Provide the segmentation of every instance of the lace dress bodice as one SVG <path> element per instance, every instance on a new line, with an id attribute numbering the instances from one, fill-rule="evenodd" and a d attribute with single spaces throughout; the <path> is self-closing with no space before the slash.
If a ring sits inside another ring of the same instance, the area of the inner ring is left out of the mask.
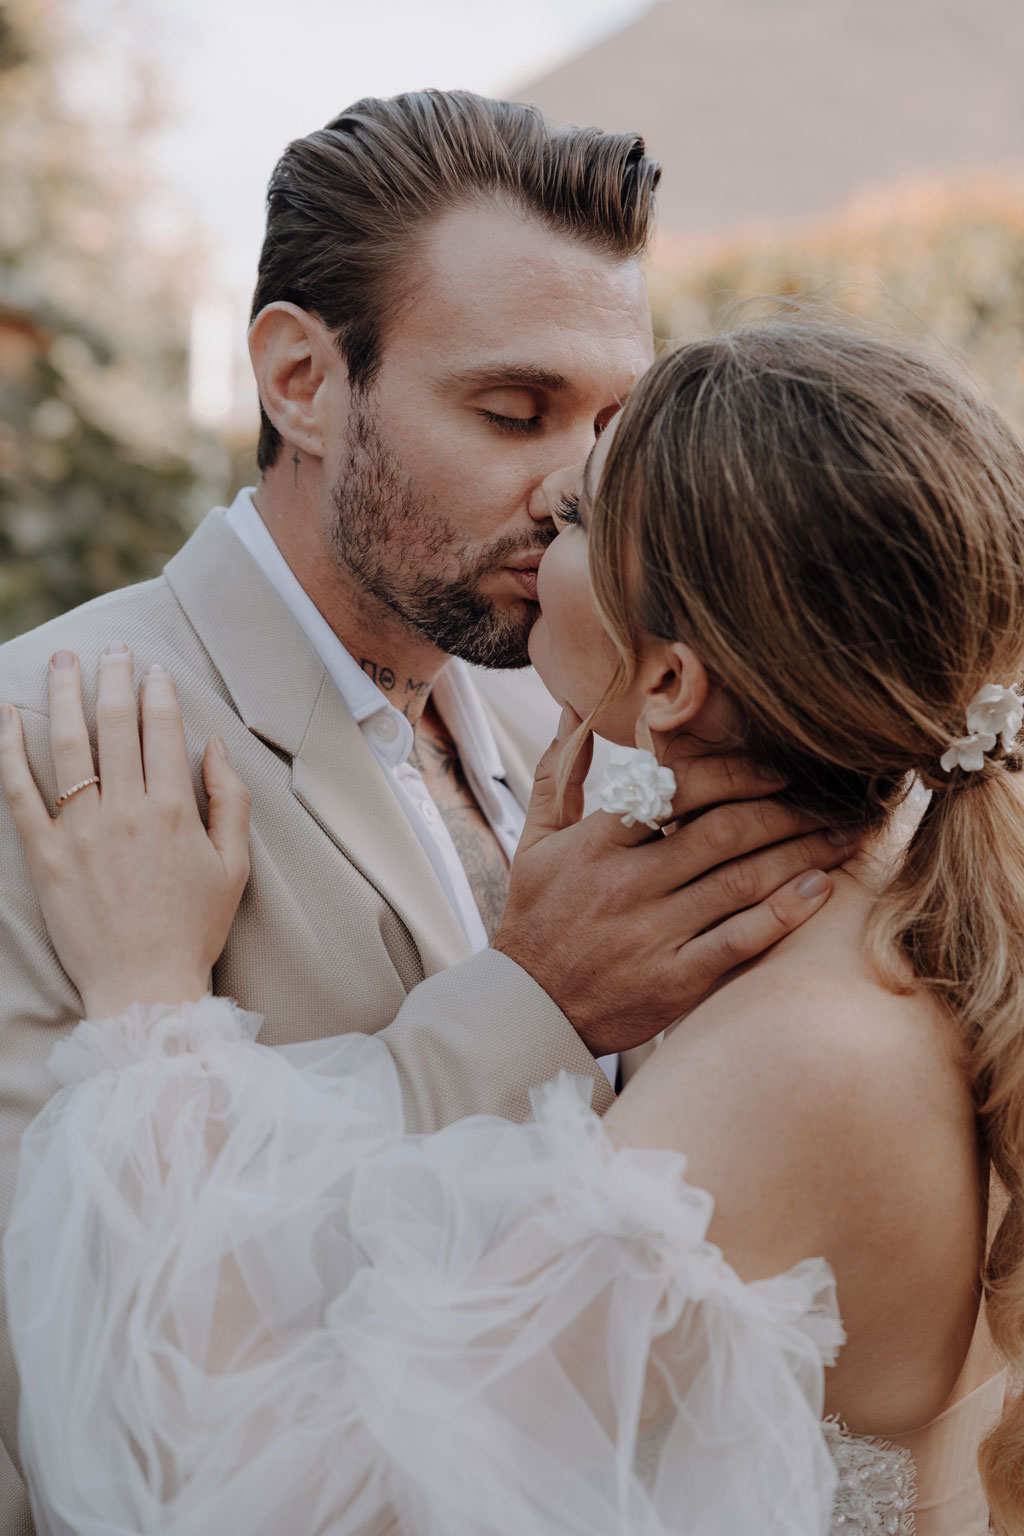
<path id="1" fill-rule="evenodd" d="M 830 1536 L 917 1536 L 912 1506 L 916 1497 L 914 1462 L 909 1451 L 878 1439 L 854 1436 L 835 1420 L 825 1419 L 825 1439 L 837 1471 L 837 1481 Z"/>

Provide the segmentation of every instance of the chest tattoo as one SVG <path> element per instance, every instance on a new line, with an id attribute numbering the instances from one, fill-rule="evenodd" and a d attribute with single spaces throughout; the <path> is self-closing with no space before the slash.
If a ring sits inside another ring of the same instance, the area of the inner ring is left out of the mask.
<path id="1" fill-rule="evenodd" d="M 416 741 L 409 760 L 421 774 L 444 821 L 466 873 L 489 939 L 493 939 L 500 923 L 508 893 L 508 860 L 474 797 L 451 739 L 439 721 L 423 717 L 416 729 Z"/>

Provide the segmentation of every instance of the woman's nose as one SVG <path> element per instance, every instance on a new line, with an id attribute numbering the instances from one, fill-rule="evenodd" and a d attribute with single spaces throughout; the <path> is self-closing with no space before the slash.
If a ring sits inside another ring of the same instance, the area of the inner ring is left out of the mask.
<path id="1" fill-rule="evenodd" d="M 531 497 L 529 507 L 530 515 L 539 520 L 552 520 L 557 509 L 566 500 L 574 500 L 580 495 L 585 461 L 552 472 L 541 481 Z"/>

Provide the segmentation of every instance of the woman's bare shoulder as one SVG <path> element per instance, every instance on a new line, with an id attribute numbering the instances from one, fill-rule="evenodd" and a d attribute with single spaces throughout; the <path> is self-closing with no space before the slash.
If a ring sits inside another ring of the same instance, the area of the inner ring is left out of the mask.
<path id="1" fill-rule="evenodd" d="M 610 1133 L 618 1143 L 672 1146 L 686 1154 L 690 1178 L 716 1196 L 713 1235 L 743 1274 L 771 1273 L 821 1251 L 834 1260 L 868 1225 L 899 1230 L 934 1173 L 937 1158 L 948 1165 L 961 1148 L 966 1169 L 972 1133 L 971 1103 L 949 1022 L 940 1005 L 923 991 L 895 995 L 849 952 L 837 951 L 834 964 L 797 945 L 788 956 L 770 957 L 721 989 L 674 1030 L 605 1118 Z"/>

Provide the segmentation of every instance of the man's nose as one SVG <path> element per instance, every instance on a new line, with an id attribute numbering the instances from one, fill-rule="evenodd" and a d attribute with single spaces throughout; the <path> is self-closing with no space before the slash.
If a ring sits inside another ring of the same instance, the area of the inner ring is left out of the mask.
<path id="1" fill-rule="evenodd" d="M 556 470 L 545 477 L 535 489 L 530 498 L 528 505 L 529 515 L 539 521 L 553 521 L 554 514 L 564 501 L 578 498 L 582 486 L 584 461 L 574 465 Z"/>

